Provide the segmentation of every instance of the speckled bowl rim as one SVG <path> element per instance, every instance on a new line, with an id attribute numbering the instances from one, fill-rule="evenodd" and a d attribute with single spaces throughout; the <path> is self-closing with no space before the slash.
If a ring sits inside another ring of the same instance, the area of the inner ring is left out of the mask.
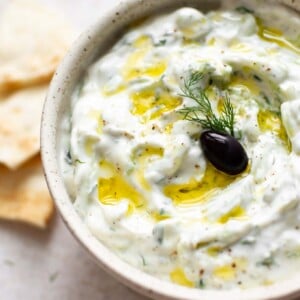
<path id="1" fill-rule="evenodd" d="M 197 7 L 214 7 L 215 0 L 130 0 L 121 3 L 108 13 L 79 37 L 57 70 L 51 83 L 43 110 L 41 132 L 41 147 L 42 161 L 49 190 L 64 221 L 69 229 L 102 268 L 126 285 L 151 298 L 193 300 L 199 299 L 206 300 L 222 300 L 226 299 L 235 300 L 257 300 L 294 299 L 300 295 L 300 276 L 268 287 L 261 287 L 245 290 L 204 290 L 187 288 L 157 279 L 127 264 L 97 240 L 89 231 L 74 209 L 63 182 L 58 165 L 59 137 L 61 130 L 62 116 L 67 113 L 70 96 L 78 79 L 97 56 L 103 54 L 114 42 L 121 29 L 132 21 L 166 8 L 175 8 L 187 5 Z"/>

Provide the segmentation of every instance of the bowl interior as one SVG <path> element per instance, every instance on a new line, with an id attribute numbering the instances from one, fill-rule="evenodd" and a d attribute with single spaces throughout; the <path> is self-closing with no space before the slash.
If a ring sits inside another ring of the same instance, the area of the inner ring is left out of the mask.
<path id="1" fill-rule="evenodd" d="M 41 134 L 41 149 L 44 168 L 48 185 L 53 198 L 66 224 L 74 235 L 95 259 L 100 266 L 124 283 L 134 289 L 150 297 L 156 297 L 162 299 L 217 299 L 229 299 L 233 300 L 252 299 L 292 299 L 300 295 L 297 291 L 300 286 L 300 278 L 294 278 L 282 284 L 277 284 L 270 287 L 263 287 L 241 291 L 234 290 L 228 291 L 215 291 L 191 289 L 164 282 L 132 267 L 120 259 L 93 236 L 75 211 L 70 197 L 67 192 L 59 169 L 58 160 L 60 148 L 61 133 L 64 129 L 64 120 L 70 111 L 70 102 L 71 96 L 79 80 L 84 74 L 89 65 L 108 50 L 126 29 L 128 25 L 134 21 L 159 12 L 184 6 L 196 7 L 203 11 L 218 9 L 222 0 L 131 0 L 122 3 L 80 36 L 58 69 L 52 81 L 45 104 L 43 112 Z"/>

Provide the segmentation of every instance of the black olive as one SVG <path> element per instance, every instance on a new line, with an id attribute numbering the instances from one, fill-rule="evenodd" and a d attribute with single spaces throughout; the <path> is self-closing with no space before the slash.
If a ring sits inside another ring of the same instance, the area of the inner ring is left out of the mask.
<path id="1" fill-rule="evenodd" d="M 236 175 L 242 172 L 247 168 L 248 162 L 248 158 L 246 153 L 242 145 L 235 138 L 230 135 L 225 133 L 221 133 L 208 130 L 203 132 L 200 137 L 200 141 L 204 154 L 209 161 L 219 170 L 230 175 Z"/>

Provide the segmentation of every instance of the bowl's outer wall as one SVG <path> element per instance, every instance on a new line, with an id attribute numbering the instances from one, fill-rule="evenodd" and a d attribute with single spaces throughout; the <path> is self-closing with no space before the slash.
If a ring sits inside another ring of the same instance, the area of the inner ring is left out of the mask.
<path id="1" fill-rule="evenodd" d="M 63 117 L 70 112 L 70 99 L 75 87 L 91 64 L 108 50 L 132 22 L 155 13 L 184 6 L 196 7 L 203 11 L 217 9 L 221 2 L 216 0 L 131 0 L 123 2 L 79 37 L 59 67 L 51 83 L 43 111 L 41 133 L 41 152 L 47 183 L 51 194 L 65 223 L 73 234 L 87 250 L 100 266 L 120 281 L 146 296 L 159 299 L 210 300 L 257 300 L 294 299 L 300 295 L 300 278 L 295 278 L 270 287 L 261 287 L 248 290 L 214 291 L 190 289 L 162 281 L 134 268 L 123 261 L 108 249 L 93 236 L 75 211 L 71 200 L 65 188 L 58 164 L 58 154 L 60 150 L 60 135 Z"/>

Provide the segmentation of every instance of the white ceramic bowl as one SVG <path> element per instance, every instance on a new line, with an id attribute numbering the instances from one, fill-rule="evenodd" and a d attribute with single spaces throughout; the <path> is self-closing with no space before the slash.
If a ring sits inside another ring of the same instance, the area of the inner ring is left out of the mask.
<path id="1" fill-rule="evenodd" d="M 220 0 L 132 0 L 122 3 L 84 33 L 80 37 L 73 45 L 70 51 L 58 69 L 52 81 L 45 104 L 42 118 L 41 141 L 42 158 L 48 185 L 53 198 L 66 224 L 72 233 L 95 259 L 100 266 L 123 283 L 139 292 L 152 298 L 163 299 L 182 299 L 221 300 L 228 299 L 232 300 L 261 299 L 294 299 L 300 296 L 300 276 L 268 287 L 262 287 L 246 290 L 231 290 L 227 291 L 201 290 L 182 287 L 153 277 L 129 265 L 120 259 L 93 236 L 77 214 L 69 197 L 59 170 L 58 161 L 60 130 L 63 117 L 69 110 L 70 96 L 83 73 L 89 66 L 95 60 L 111 47 L 127 25 L 133 21 L 166 9 L 177 8 L 183 6 L 192 6 L 204 11 L 218 8 Z"/>

